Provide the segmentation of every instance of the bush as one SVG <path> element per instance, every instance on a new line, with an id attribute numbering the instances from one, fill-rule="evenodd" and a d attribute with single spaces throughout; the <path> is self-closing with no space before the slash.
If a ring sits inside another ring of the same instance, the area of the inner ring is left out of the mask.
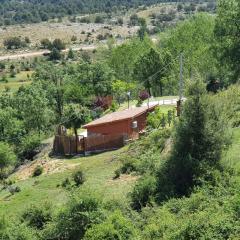
<path id="1" fill-rule="evenodd" d="M 38 134 L 30 133 L 32 134 L 26 135 L 23 139 L 22 137 L 21 142 L 19 146 L 18 147 L 18 155 L 19 155 L 21 159 L 25 159 L 32 160 L 33 158 L 39 151 L 38 149 L 41 144 L 41 140 Z"/>
<path id="2" fill-rule="evenodd" d="M 5 170 L 9 167 L 13 166 L 16 163 L 17 159 L 17 158 L 14 152 L 13 151 L 12 147 L 8 144 L 3 142 L 0 142 L 0 179 L 5 177 L 6 176 L 6 172 L 3 170 Z"/>
<path id="3" fill-rule="evenodd" d="M 3 228 L 2 230 L 0 225 L 0 239 L 9 240 L 37 240 L 39 239 L 34 231 L 26 226 L 27 225 L 14 221 L 10 221 L 12 222 L 7 223 L 4 229 Z M 0 224 L 1 226 L 1 222 Z"/>
<path id="4" fill-rule="evenodd" d="M 54 48 L 60 51 L 61 50 L 65 49 L 66 48 L 66 44 L 60 39 L 55 39 L 52 43 L 52 49 L 54 49 Z"/>
<path id="5" fill-rule="evenodd" d="M 40 230 L 44 228 L 45 224 L 46 224 L 52 220 L 52 210 L 50 205 L 48 204 L 46 204 L 42 207 L 36 206 L 32 206 L 24 211 L 24 212 L 21 217 L 22 217 L 22 221 L 23 221 L 29 226 L 33 228 L 40 229 Z"/>
<path id="6" fill-rule="evenodd" d="M 118 109 L 118 106 L 116 102 L 112 102 L 112 104 L 110 108 L 111 111 L 114 112 Z"/>
<path id="7" fill-rule="evenodd" d="M 116 169 L 118 170 L 115 170 L 115 174 L 113 178 L 114 179 L 118 179 L 119 178 L 121 174 L 121 170 L 120 169 Z"/>
<path id="8" fill-rule="evenodd" d="M 77 40 L 77 36 L 75 35 L 74 34 L 71 38 L 72 43 L 73 42 L 76 42 Z"/>
<path id="9" fill-rule="evenodd" d="M 147 118 L 147 122 L 148 126 L 154 129 L 158 129 L 160 127 L 165 128 L 167 120 L 164 113 L 161 112 L 161 107 L 156 107 L 154 112 L 150 113 Z"/>
<path id="10" fill-rule="evenodd" d="M 61 185 L 64 189 L 65 188 L 71 185 L 71 183 L 69 179 L 70 178 L 65 178 L 67 179 L 64 179 Z"/>
<path id="11" fill-rule="evenodd" d="M 123 160 L 123 164 L 121 168 L 121 173 L 126 174 L 130 174 L 132 172 L 137 170 L 136 163 L 137 162 L 135 158 L 130 156 L 125 156 L 125 159 Z"/>
<path id="12" fill-rule="evenodd" d="M 137 239 L 137 236 L 136 231 L 132 223 L 125 217 L 123 215 L 120 211 L 116 211 L 108 217 L 103 223 L 93 225 L 86 233 L 84 237 L 84 240 L 109 240 L 113 239 L 120 240 L 120 239 L 124 240 Z"/>
<path id="13" fill-rule="evenodd" d="M 52 44 L 49 39 L 42 39 L 40 43 L 41 43 L 42 47 L 45 49 L 51 49 L 52 48 Z"/>
<path id="14" fill-rule="evenodd" d="M 147 206 L 147 204 L 151 203 L 151 201 L 156 192 L 156 181 L 155 177 L 151 176 L 144 176 L 137 182 L 132 192 L 131 193 L 131 205 L 133 209 L 137 210 L 141 210 L 142 208 Z"/>
<path id="15" fill-rule="evenodd" d="M 149 98 L 150 96 L 150 95 L 147 90 L 143 90 L 145 91 L 141 91 L 139 94 L 139 98 L 142 102 L 143 101 Z"/>
<path id="16" fill-rule="evenodd" d="M 85 181 L 85 177 L 82 171 L 80 170 L 78 171 L 73 174 L 73 179 L 74 181 L 76 186 L 78 186 L 82 185 Z"/>
<path id="17" fill-rule="evenodd" d="M 76 240 L 82 239 L 86 231 L 91 225 L 99 223 L 102 221 L 103 215 L 101 209 L 102 204 L 98 197 L 94 195 L 88 193 L 84 193 L 80 196 L 73 195 L 70 201 L 66 204 L 66 208 L 60 211 L 54 220 L 53 223 L 47 226 L 43 233 L 43 239 L 56 239 L 57 235 L 57 239 Z"/>
<path id="18" fill-rule="evenodd" d="M 40 176 L 43 172 L 43 167 L 38 165 L 35 169 L 34 168 L 33 175 L 31 176 L 35 177 Z"/>
<path id="19" fill-rule="evenodd" d="M 19 186 L 9 186 L 8 189 L 12 196 L 13 195 L 16 193 L 20 192 L 21 190 Z"/>
<path id="20" fill-rule="evenodd" d="M 25 42 L 24 42 L 18 37 L 11 37 L 4 40 L 4 46 L 8 49 L 16 48 L 17 49 L 25 46 L 26 45 Z"/>
<path id="21" fill-rule="evenodd" d="M 96 23 L 104 23 L 104 18 L 103 17 L 98 15 L 97 17 L 96 15 L 95 22 Z"/>
<path id="22" fill-rule="evenodd" d="M 79 19 L 79 22 L 84 23 L 90 23 L 91 21 L 89 17 L 83 17 Z"/>
<path id="23" fill-rule="evenodd" d="M 55 61 L 56 60 L 60 60 L 62 57 L 60 50 L 56 49 L 58 48 L 53 48 L 49 55 L 49 60 Z"/>

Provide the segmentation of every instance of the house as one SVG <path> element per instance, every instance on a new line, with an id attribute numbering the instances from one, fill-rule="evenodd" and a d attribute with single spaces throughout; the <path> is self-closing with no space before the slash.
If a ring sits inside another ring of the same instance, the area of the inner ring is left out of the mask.
<path id="1" fill-rule="evenodd" d="M 53 152 L 58 155 L 65 155 L 86 154 L 95 152 L 99 152 L 117 149 L 122 147 L 126 142 L 126 140 L 130 140 L 139 138 L 139 133 L 145 129 L 147 121 L 147 114 L 155 109 L 156 105 L 148 107 L 146 106 L 133 108 L 108 114 L 83 126 L 87 131 L 87 137 L 82 135 L 76 136 L 67 136 L 66 132 L 62 126 L 59 127 L 54 139 Z"/>
<path id="2" fill-rule="evenodd" d="M 113 136 L 120 135 L 125 136 L 126 139 L 136 139 L 139 137 L 139 133 L 145 129 L 147 121 L 147 114 L 155 109 L 156 105 L 148 107 L 147 106 L 131 108 L 126 110 L 114 112 L 106 115 L 83 126 L 83 128 L 87 129 L 87 133 L 88 137 L 98 136 L 102 135 L 103 136 Z"/>

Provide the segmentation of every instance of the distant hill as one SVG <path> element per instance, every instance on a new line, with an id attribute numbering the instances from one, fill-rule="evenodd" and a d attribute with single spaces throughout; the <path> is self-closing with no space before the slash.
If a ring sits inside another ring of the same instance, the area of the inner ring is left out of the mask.
<path id="1" fill-rule="evenodd" d="M 171 2 L 173 1 L 161 0 L 0 0 L 0 25 L 7 25 L 21 23 L 33 23 L 37 22 L 46 21 L 52 18 L 60 18 L 64 16 L 77 14 L 82 13 L 106 12 L 110 12 L 115 8 L 120 6 L 128 8 L 135 7 L 142 5 L 150 5 L 162 2 Z"/>

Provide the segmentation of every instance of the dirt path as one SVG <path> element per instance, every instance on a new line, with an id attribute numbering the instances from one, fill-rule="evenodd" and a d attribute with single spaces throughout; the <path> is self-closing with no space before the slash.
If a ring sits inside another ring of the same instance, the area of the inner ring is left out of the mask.
<path id="1" fill-rule="evenodd" d="M 37 51 L 33 52 L 21 53 L 9 55 L 0 56 L 0 61 L 11 60 L 21 59 L 26 58 L 30 58 L 35 57 L 42 56 L 46 54 L 49 54 L 50 52 L 49 50 L 45 50 L 43 51 Z M 89 50 L 93 50 L 97 48 L 97 47 L 93 45 L 88 45 L 90 46 L 85 46 L 73 48 L 72 47 L 73 51 L 85 50 L 85 51 Z M 62 51 L 63 52 L 65 53 L 69 51 L 69 48 Z"/>

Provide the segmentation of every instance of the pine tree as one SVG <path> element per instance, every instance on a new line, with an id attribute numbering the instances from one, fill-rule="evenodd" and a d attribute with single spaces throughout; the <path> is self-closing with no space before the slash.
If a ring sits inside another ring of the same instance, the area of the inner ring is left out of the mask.
<path id="1" fill-rule="evenodd" d="M 188 195 L 194 187 L 198 184 L 200 179 L 204 177 L 210 169 L 219 168 L 222 151 L 227 141 L 226 126 L 226 121 L 222 118 L 220 108 L 218 108 L 218 104 L 214 104 L 206 93 L 204 84 L 198 81 L 190 86 L 188 99 L 184 105 L 182 114 L 176 126 L 175 133 L 173 139 L 173 146 L 170 158 L 165 163 L 164 167 L 160 169 L 157 176 L 158 178 L 158 183 L 159 199 L 162 200 L 167 196 L 179 196 Z"/>

